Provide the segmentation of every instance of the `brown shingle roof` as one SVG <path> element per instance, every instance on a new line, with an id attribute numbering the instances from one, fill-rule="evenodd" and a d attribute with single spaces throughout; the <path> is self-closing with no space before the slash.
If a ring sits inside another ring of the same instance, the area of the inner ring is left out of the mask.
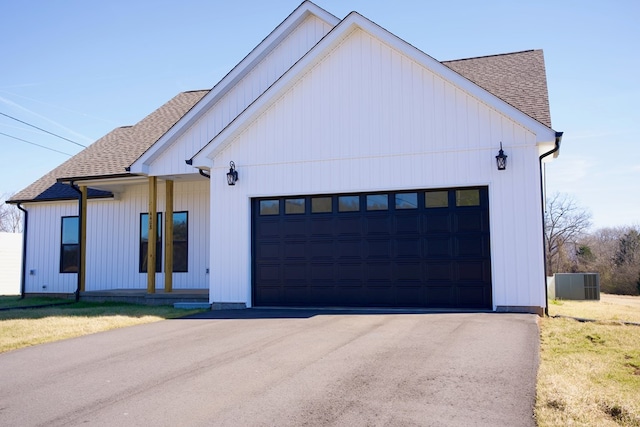
<path id="1" fill-rule="evenodd" d="M 147 150 L 163 135 L 209 91 L 207 90 L 180 93 L 134 126 L 117 128 L 112 131 L 29 186 L 12 197 L 12 201 L 38 200 L 42 199 L 63 198 L 68 194 L 62 186 L 55 186 L 61 191 L 47 191 L 53 187 L 58 178 L 102 176 L 109 175 L 120 175 L 126 173 L 125 168 L 129 166 Z"/>
<path id="2" fill-rule="evenodd" d="M 85 177 L 112 175 L 120 175 L 164 134 L 206 94 L 207 90 L 180 93 L 134 126 L 117 128 L 12 197 L 12 201 L 41 200 L 75 197 L 75 193 L 70 193 L 68 186 L 61 184 L 55 185 L 58 178 Z M 551 127 L 544 59 L 542 50 L 527 51 L 441 62 L 446 66 L 545 125 Z"/>
<path id="3" fill-rule="evenodd" d="M 445 61 L 441 63 L 463 76 L 546 126 L 551 127 L 551 122 L 543 50 L 529 50 L 526 51 L 458 60 Z"/>

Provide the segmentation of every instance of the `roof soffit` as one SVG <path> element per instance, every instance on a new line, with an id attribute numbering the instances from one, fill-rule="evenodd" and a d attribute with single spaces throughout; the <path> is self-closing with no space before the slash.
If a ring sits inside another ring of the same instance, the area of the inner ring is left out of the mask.
<path id="1" fill-rule="evenodd" d="M 182 134 L 212 107 L 259 63 L 304 21 L 311 15 L 315 16 L 333 27 L 340 23 L 339 19 L 310 1 L 304 1 L 244 58 L 211 89 L 209 93 L 205 96 L 147 151 L 131 164 L 131 172 L 144 173 L 148 170 L 149 165 Z"/>
<path id="2" fill-rule="evenodd" d="M 352 12 L 343 20 L 279 79 L 197 153 L 191 159 L 194 167 L 210 167 L 213 159 L 239 134 L 259 115 L 269 107 L 274 99 L 294 85 L 297 80 L 318 63 L 355 29 L 361 29 L 427 68 L 434 73 L 444 79 L 535 133 L 540 141 L 553 141 L 556 134 L 553 130 L 494 95 L 445 65 L 356 12 Z"/>

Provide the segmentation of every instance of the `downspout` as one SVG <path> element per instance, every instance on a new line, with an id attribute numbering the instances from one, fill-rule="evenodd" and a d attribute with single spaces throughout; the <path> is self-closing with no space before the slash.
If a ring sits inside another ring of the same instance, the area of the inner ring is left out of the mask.
<path id="1" fill-rule="evenodd" d="M 210 179 L 210 175 L 205 172 L 204 171 L 203 169 L 199 168 L 198 167 L 199 174 L 204 177 L 208 179 Z M 192 166 L 193 164 L 193 159 L 188 159 L 184 161 L 186 164 Z"/>
<path id="2" fill-rule="evenodd" d="M 551 150 L 543 154 L 539 157 L 540 175 L 540 187 L 541 191 L 540 195 L 541 201 L 542 225 L 542 239 L 543 243 L 542 248 L 543 252 L 544 274 L 545 305 L 544 310 L 545 316 L 549 317 L 548 306 L 548 294 L 547 273 L 548 275 L 547 266 L 546 245 L 545 234 L 546 230 L 545 223 L 545 210 L 544 189 L 545 191 L 543 172 L 543 159 L 550 155 L 559 151 L 563 134 L 563 132 L 556 132 L 555 137 L 555 147 Z"/>
<path id="3" fill-rule="evenodd" d="M 23 238 L 22 247 L 22 265 L 21 280 L 20 299 L 24 299 L 26 290 L 26 266 L 27 244 L 28 220 L 28 211 L 21 206 L 21 203 L 17 203 L 16 206 L 20 211 L 24 212 Z"/>
<path id="4" fill-rule="evenodd" d="M 83 250 L 82 243 L 82 238 L 81 234 L 82 230 L 81 223 L 81 219 L 83 214 L 82 209 L 82 193 L 80 189 L 75 184 L 72 180 L 69 185 L 73 190 L 77 192 L 79 196 L 78 215 L 78 229 L 78 249 L 79 257 Z M 82 263 L 78 260 L 77 285 L 75 293 L 75 301 L 78 302 L 80 298 L 81 276 Z"/>

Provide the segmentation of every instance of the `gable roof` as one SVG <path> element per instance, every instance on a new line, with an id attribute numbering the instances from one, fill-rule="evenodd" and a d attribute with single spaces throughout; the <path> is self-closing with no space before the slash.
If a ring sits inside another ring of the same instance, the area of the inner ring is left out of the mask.
<path id="1" fill-rule="evenodd" d="M 239 82 L 255 68 L 279 43 L 293 32 L 297 26 L 309 16 L 313 16 L 335 27 L 341 20 L 308 0 L 303 2 L 268 35 L 248 54 L 221 79 L 202 100 L 199 104 L 181 119 L 176 127 L 161 137 L 154 149 L 145 152 L 131 164 L 132 171 L 146 173 L 146 165 L 159 155 L 162 151 L 172 143 Z"/>
<path id="2" fill-rule="evenodd" d="M 543 50 L 528 50 L 526 51 L 447 61 L 441 63 L 533 118 L 550 128 L 551 122 Z"/>
<path id="3" fill-rule="evenodd" d="M 26 188 L 14 195 L 10 201 L 15 203 L 22 201 L 38 201 L 77 198 L 77 194 L 68 185 L 57 183 L 59 178 L 119 176 L 125 174 L 126 168 L 151 146 L 164 134 L 206 94 L 209 90 L 202 90 L 180 93 L 133 126 L 117 128 L 98 140 L 82 151 L 60 165 Z M 104 192 L 93 190 L 89 193 L 90 197 L 105 196 Z"/>
<path id="4" fill-rule="evenodd" d="M 128 176 L 135 176 L 135 172 L 144 172 L 144 162 L 152 158 L 155 146 L 167 146 L 192 124 L 258 62 L 268 54 L 269 50 L 290 33 L 296 25 L 311 14 L 334 26 L 333 30 L 243 112 L 237 117 L 246 116 L 248 110 L 265 101 L 276 86 L 280 85 L 294 74 L 293 68 L 300 68 L 313 61 L 312 52 L 322 51 L 334 40 L 344 36 L 355 25 L 384 39 L 405 53 L 417 58 L 433 70 L 476 94 L 488 92 L 504 103 L 521 119 L 529 122 L 536 121 L 551 130 L 551 124 L 544 61 L 542 49 L 440 62 L 392 34 L 383 28 L 354 12 L 345 17 L 342 21 L 309 1 L 305 1 L 293 12 L 217 84 L 213 89 L 180 93 L 134 126 L 117 128 L 12 197 L 11 202 L 74 199 L 78 196 L 67 184 L 56 182 L 62 178 L 98 178 Z M 90 189 L 89 197 L 101 197 L 110 196 L 108 192 Z M 239 120 L 234 120 L 219 135 L 238 125 Z M 132 173 L 126 173 L 130 166 Z"/>
<path id="5" fill-rule="evenodd" d="M 476 98 L 481 99 L 493 108 L 529 129 L 538 136 L 538 142 L 554 141 L 555 134 L 549 126 L 544 123 L 466 77 L 461 73 L 466 73 L 482 82 L 491 80 L 492 74 L 498 82 L 491 87 L 515 103 L 527 104 L 518 100 L 523 89 L 519 87 L 512 89 L 508 88 L 514 79 L 499 74 L 500 67 L 481 67 L 486 63 L 478 58 L 461 62 L 450 67 L 440 62 L 356 12 L 352 12 L 313 47 L 281 77 L 263 93 L 190 159 L 193 167 L 210 168 L 212 159 L 220 152 L 225 149 L 232 139 L 241 132 L 252 122 L 252 118 L 257 117 L 269 107 L 271 101 L 294 85 L 298 78 L 304 75 L 323 59 L 325 55 L 339 45 L 356 27 L 384 42 L 393 48 Z M 501 60 L 505 64 L 511 62 L 526 65 L 527 61 Z M 546 92 L 546 79 L 543 68 L 542 80 Z M 511 55 L 499 55 L 495 58 L 505 59 Z M 524 71 L 511 73 L 520 77 Z M 533 112 L 541 118 L 545 115 L 536 113 L 534 107 Z M 457 67 L 460 72 L 454 71 L 452 67 Z M 542 100 L 546 102 L 548 111 L 548 98 Z M 519 54 L 513 57 L 520 58 Z"/>

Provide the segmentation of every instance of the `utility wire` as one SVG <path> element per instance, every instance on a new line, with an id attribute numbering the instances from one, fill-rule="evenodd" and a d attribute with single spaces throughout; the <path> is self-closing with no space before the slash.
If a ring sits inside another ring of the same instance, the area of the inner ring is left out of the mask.
<path id="1" fill-rule="evenodd" d="M 0 132 L 0 136 L 1 135 L 21 141 L 32 145 L 40 147 L 45 149 L 63 154 L 68 156 L 72 156 L 71 154 L 67 153 L 54 149 L 35 143 L 26 140 L 13 136 Z"/>
<path id="2" fill-rule="evenodd" d="M 36 129 L 59 138 L 65 140 L 81 147 L 86 148 L 87 146 L 74 141 L 56 134 L 36 126 L 16 118 L 4 113 L 0 112 L 0 115 L 4 116 Z"/>

